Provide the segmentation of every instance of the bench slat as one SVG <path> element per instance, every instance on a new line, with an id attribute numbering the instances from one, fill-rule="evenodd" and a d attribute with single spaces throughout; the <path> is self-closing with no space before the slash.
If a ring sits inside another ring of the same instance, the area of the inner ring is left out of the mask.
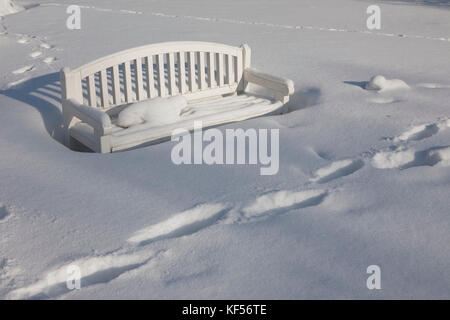
<path id="1" fill-rule="evenodd" d="M 154 73 L 153 64 L 153 57 L 148 55 L 145 59 L 146 65 L 146 69 L 147 75 L 146 73 L 147 80 L 146 78 L 147 84 L 147 92 L 148 98 L 150 98 L 154 97 L 155 93 Z"/>
<path id="2" fill-rule="evenodd" d="M 135 65 L 136 79 L 136 95 L 137 101 L 140 101 L 144 99 L 144 92 L 143 83 L 142 64 L 142 59 L 140 58 L 134 60 Z"/>
<path id="3" fill-rule="evenodd" d="M 196 89 L 195 68 L 195 53 L 193 52 L 189 52 L 188 55 L 188 63 L 189 67 L 188 71 L 189 81 L 189 91 L 192 92 L 196 91 L 197 87 Z"/>
<path id="4" fill-rule="evenodd" d="M 89 105 L 96 108 L 97 104 L 96 90 L 95 83 L 95 74 L 94 74 L 87 76 L 87 83 L 88 95 Z"/>
<path id="5" fill-rule="evenodd" d="M 221 87 L 224 85 L 224 57 L 222 53 L 218 53 L 218 86 Z"/>
<path id="6" fill-rule="evenodd" d="M 158 80 L 158 92 L 160 97 L 164 97 L 166 96 L 165 83 L 164 61 L 164 57 L 163 54 L 158 54 L 157 56 L 157 60 Z"/>
<path id="7" fill-rule="evenodd" d="M 226 56 L 227 66 L 227 68 L 226 83 L 230 85 L 234 83 L 233 72 L 233 56 L 229 55 Z"/>
<path id="8" fill-rule="evenodd" d="M 200 90 L 204 90 L 206 86 L 205 71 L 205 56 L 204 52 L 198 52 L 198 76 L 199 88 Z"/>
<path id="9" fill-rule="evenodd" d="M 212 52 L 208 52 L 208 60 L 207 64 L 208 72 L 208 85 L 210 88 L 214 88 L 216 87 L 215 74 L 214 70 L 215 70 L 214 58 L 215 54 Z"/>
<path id="10" fill-rule="evenodd" d="M 124 73 L 124 81 L 125 101 L 128 103 L 133 101 L 132 92 L 131 72 L 130 63 L 128 60 L 127 62 L 123 63 Z"/>
<path id="11" fill-rule="evenodd" d="M 186 91 L 186 71 L 185 60 L 185 56 L 184 52 L 180 52 L 179 51 L 178 56 L 179 84 L 179 89 L 181 94 L 185 93 Z"/>
<path id="12" fill-rule="evenodd" d="M 121 98 L 120 81 L 119 70 L 118 65 L 114 65 L 112 68 L 112 83 L 113 101 L 115 105 L 117 105 L 121 103 Z"/>
<path id="13" fill-rule="evenodd" d="M 109 94 L 108 89 L 107 74 L 107 70 L 101 70 L 100 73 L 100 78 L 101 98 L 101 104 L 103 108 L 107 108 L 109 105 Z"/>
<path id="14" fill-rule="evenodd" d="M 239 87 L 239 89 L 243 89 L 243 84 L 241 84 L 241 80 L 243 76 L 243 66 L 242 55 L 238 55 L 236 58 L 235 71 L 235 80 Z"/>
<path id="15" fill-rule="evenodd" d="M 168 80 L 169 88 L 169 95 L 174 95 L 176 92 L 175 72 L 174 54 L 173 53 L 169 53 L 168 56 L 168 72 L 169 82 Z"/>

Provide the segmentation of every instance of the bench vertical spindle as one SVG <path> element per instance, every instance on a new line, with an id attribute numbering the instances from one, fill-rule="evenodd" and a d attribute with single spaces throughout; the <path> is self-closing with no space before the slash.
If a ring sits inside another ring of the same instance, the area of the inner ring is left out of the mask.
<path id="1" fill-rule="evenodd" d="M 179 52 L 178 55 L 179 75 L 179 89 L 181 94 L 184 94 L 186 91 L 186 72 L 185 57 L 185 53 L 183 52 Z"/>
<path id="2" fill-rule="evenodd" d="M 87 83 L 88 95 L 89 105 L 93 107 L 96 107 L 97 105 L 96 88 L 95 83 L 95 74 L 94 74 L 87 76 Z"/>
<path id="3" fill-rule="evenodd" d="M 143 85 L 142 63 L 142 59 L 140 58 L 138 58 L 134 60 L 135 65 L 136 79 L 136 97 L 137 101 L 140 101 L 144 99 L 144 95 L 143 94 L 144 90 Z"/>
<path id="4" fill-rule="evenodd" d="M 206 86 L 205 71 L 205 53 L 203 52 L 198 52 L 198 78 L 199 88 L 200 90 L 204 90 Z"/>
<path id="5" fill-rule="evenodd" d="M 234 83 L 233 74 L 232 76 L 233 70 L 233 56 L 229 54 L 225 57 L 227 57 L 226 62 L 227 60 L 227 69 L 226 82 L 228 85 L 232 85 Z"/>
<path id="6" fill-rule="evenodd" d="M 212 88 L 216 87 L 215 74 L 214 53 L 212 52 L 208 52 L 208 61 L 207 65 L 208 71 L 208 84 L 210 88 Z"/>
<path id="7" fill-rule="evenodd" d="M 168 55 L 168 72 L 169 82 L 168 80 L 169 88 L 169 95 L 171 96 L 175 95 L 176 91 L 175 72 L 174 53 L 170 52 Z"/>
<path id="8" fill-rule="evenodd" d="M 101 99 L 101 105 L 104 109 L 105 108 L 109 107 L 109 96 L 107 78 L 107 69 L 105 69 L 100 71 L 100 79 Z"/>
<path id="9" fill-rule="evenodd" d="M 123 62 L 124 74 L 124 82 L 125 100 L 128 104 L 129 103 L 133 101 L 132 92 L 131 71 L 130 66 L 130 62 L 128 61 L 124 63 Z"/>
<path id="10" fill-rule="evenodd" d="M 113 102 L 115 105 L 119 105 L 121 102 L 121 91 L 119 71 L 118 65 L 114 65 L 112 68 L 112 88 L 113 98 Z"/>
<path id="11" fill-rule="evenodd" d="M 155 94 L 154 72 L 153 63 L 153 56 L 147 56 L 145 59 L 146 65 L 146 69 L 147 75 L 146 73 L 147 89 L 147 94 L 148 98 L 153 98 Z"/>
<path id="12" fill-rule="evenodd" d="M 224 85 L 224 57 L 222 53 L 218 53 L 218 86 L 221 87 Z"/>
<path id="13" fill-rule="evenodd" d="M 189 81 L 189 91 L 192 92 L 196 91 L 196 86 L 195 81 L 196 83 L 195 76 L 195 53 L 193 52 L 189 52 L 188 55 L 188 63 L 189 67 L 188 71 Z"/>
<path id="14" fill-rule="evenodd" d="M 166 93 L 165 86 L 165 81 L 164 62 L 164 58 L 163 54 L 158 54 L 157 56 L 157 60 L 158 80 L 158 91 L 159 97 L 165 97 Z"/>

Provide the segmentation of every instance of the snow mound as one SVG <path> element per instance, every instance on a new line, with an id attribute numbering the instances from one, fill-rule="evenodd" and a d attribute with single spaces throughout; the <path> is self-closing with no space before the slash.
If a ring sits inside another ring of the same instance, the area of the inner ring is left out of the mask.
<path id="1" fill-rule="evenodd" d="M 127 128 L 133 125 L 141 124 L 146 122 L 156 126 L 163 125 L 175 122 L 179 119 L 182 109 L 187 106 L 187 101 L 185 97 L 179 96 L 167 98 L 158 98 L 134 103 L 120 112 L 118 116 L 117 126 Z"/>
<path id="2" fill-rule="evenodd" d="M 0 0 L 0 17 L 3 16 L 21 11 L 24 9 L 24 8 L 18 5 L 11 0 Z"/>
<path id="3" fill-rule="evenodd" d="M 407 89 L 409 89 L 409 87 L 403 80 L 397 79 L 387 79 L 383 76 L 381 75 L 377 75 L 372 77 L 368 83 L 366 84 L 365 89 L 370 90 L 384 91 L 386 90 Z"/>

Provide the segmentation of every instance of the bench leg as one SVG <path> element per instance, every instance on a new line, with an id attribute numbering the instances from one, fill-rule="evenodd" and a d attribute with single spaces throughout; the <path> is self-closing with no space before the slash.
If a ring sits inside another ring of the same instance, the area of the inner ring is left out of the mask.
<path id="1" fill-rule="evenodd" d="M 101 136 L 99 140 L 98 150 L 96 150 L 96 152 L 103 153 L 111 153 L 110 136 Z"/>

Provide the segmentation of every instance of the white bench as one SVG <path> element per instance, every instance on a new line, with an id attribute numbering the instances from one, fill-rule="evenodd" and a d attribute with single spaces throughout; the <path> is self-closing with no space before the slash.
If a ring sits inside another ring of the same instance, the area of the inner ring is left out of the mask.
<path id="1" fill-rule="evenodd" d="M 61 73 L 63 124 L 66 136 L 66 144 L 71 145 L 74 139 L 96 152 L 104 153 L 127 149 L 150 142 L 170 137 L 174 129 L 179 128 L 193 130 L 193 120 L 202 120 L 203 128 L 277 112 L 289 100 L 289 96 L 294 92 L 293 81 L 265 74 L 250 68 L 251 51 L 248 45 L 236 47 L 216 43 L 198 42 L 166 42 L 129 49 L 97 60 L 75 69 L 63 68 Z M 122 128 L 115 125 L 118 113 L 130 103 L 158 97 L 167 97 L 181 94 L 186 97 L 189 107 L 200 112 L 180 119 L 178 123 L 156 127 L 150 127 L 144 123 L 130 128 Z M 247 89 L 249 82 L 264 88 L 263 95 L 249 93 Z"/>

